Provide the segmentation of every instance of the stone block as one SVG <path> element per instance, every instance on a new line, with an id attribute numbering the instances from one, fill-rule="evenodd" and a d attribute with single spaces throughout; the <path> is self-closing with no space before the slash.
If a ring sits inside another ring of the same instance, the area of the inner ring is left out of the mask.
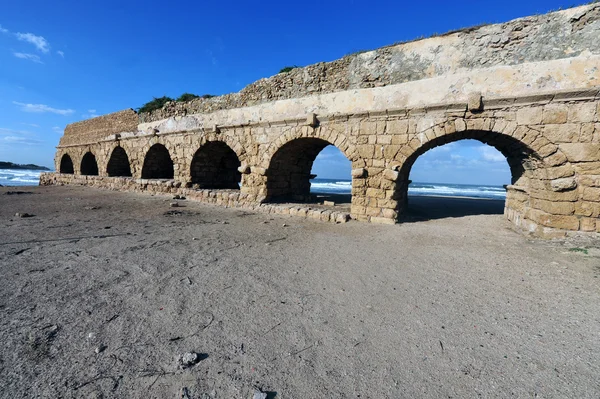
<path id="1" fill-rule="evenodd" d="M 376 217 L 374 216 L 370 218 L 371 223 L 379 224 L 383 224 L 392 225 L 396 224 L 396 220 L 394 219 L 387 218 L 383 217 Z"/>
<path id="2" fill-rule="evenodd" d="M 575 203 L 575 214 L 588 217 L 596 218 L 600 217 L 600 202 L 579 201 Z"/>
<path id="3" fill-rule="evenodd" d="M 308 126 L 313 127 L 313 128 L 318 126 L 319 122 L 318 123 L 317 115 L 314 113 L 310 113 L 307 115 L 306 124 Z"/>
<path id="4" fill-rule="evenodd" d="M 241 174 L 249 174 L 251 170 L 249 166 L 245 165 L 243 165 L 239 167 L 238 170 Z"/>
<path id="5" fill-rule="evenodd" d="M 559 146 L 566 156 L 570 162 L 589 162 L 600 161 L 600 143 L 564 143 Z"/>
<path id="6" fill-rule="evenodd" d="M 408 138 L 409 138 L 408 134 L 395 134 L 397 135 L 393 135 L 392 138 L 391 144 L 396 145 L 402 145 L 408 143 Z"/>
<path id="7" fill-rule="evenodd" d="M 559 192 L 571 190 L 577 187 L 577 182 L 575 178 L 573 177 L 569 177 L 567 178 L 563 178 L 555 179 L 551 181 L 551 189 L 556 192 Z"/>
<path id="8" fill-rule="evenodd" d="M 597 228 L 596 225 L 598 222 L 598 220 L 594 218 L 581 218 L 580 221 L 580 229 L 581 231 L 590 232 L 595 232 Z"/>
<path id="9" fill-rule="evenodd" d="M 580 225 L 578 217 L 573 215 L 554 215 L 535 209 L 531 209 L 527 211 L 526 217 L 529 218 L 535 222 L 547 227 L 557 228 L 555 229 L 573 230 L 578 231 Z"/>
<path id="10" fill-rule="evenodd" d="M 563 104 L 549 104 L 544 107 L 542 123 L 545 124 L 562 124 L 567 122 L 567 118 L 568 114 L 567 106 Z"/>
<path id="11" fill-rule="evenodd" d="M 362 178 L 367 176 L 367 170 L 364 168 L 355 168 L 357 169 L 352 169 L 351 174 L 352 177 L 355 178 Z"/>
<path id="12" fill-rule="evenodd" d="M 595 128 L 594 123 L 583 123 L 581 126 L 579 141 L 579 142 L 584 143 L 589 143 L 593 142 Z"/>
<path id="13" fill-rule="evenodd" d="M 386 131 L 388 134 L 397 135 L 406 135 L 408 132 L 408 120 L 393 120 L 391 121 L 387 121 L 386 127 Z"/>
<path id="14" fill-rule="evenodd" d="M 583 176 L 579 176 L 579 184 L 583 186 L 594 187 L 600 187 L 600 175 L 581 175 Z"/>
<path id="15" fill-rule="evenodd" d="M 543 117 L 543 107 L 532 107 L 522 108 L 517 111 L 517 121 L 518 125 L 538 125 L 542 123 Z"/>
<path id="16" fill-rule="evenodd" d="M 581 198 L 586 201 L 596 202 L 600 202 L 600 188 L 594 187 L 583 187 L 582 189 L 582 193 Z"/>
<path id="17" fill-rule="evenodd" d="M 386 208 L 385 208 L 381 210 L 381 212 L 382 216 L 387 219 L 391 219 L 395 221 L 396 220 L 398 215 L 396 211 L 397 210 Z"/>
<path id="18" fill-rule="evenodd" d="M 399 176 L 399 172 L 397 171 L 392 170 L 388 169 L 386 169 L 383 171 L 383 175 L 384 179 L 391 181 L 395 181 L 397 180 Z"/>
<path id="19" fill-rule="evenodd" d="M 385 190 L 384 190 L 377 188 L 368 188 L 366 192 L 366 196 L 372 198 L 385 198 Z"/>
<path id="20" fill-rule="evenodd" d="M 581 128 L 581 124 L 566 123 L 568 124 L 558 124 L 560 125 L 553 124 L 545 125 L 543 128 L 543 133 L 547 139 L 554 143 L 569 143 L 578 142 Z"/>
<path id="21" fill-rule="evenodd" d="M 266 176 L 267 172 L 267 169 L 262 167 L 252 166 L 251 169 L 252 172 L 261 176 Z"/>
<path id="22" fill-rule="evenodd" d="M 474 113 L 481 112 L 483 109 L 483 100 L 481 92 L 473 92 L 468 95 L 468 100 L 467 107 L 470 112 Z"/>
<path id="23" fill-rule="evenodd" d="M 542 200 L 533 198 L 531 200 L 531 207 L 537 209 L 541 210 L 550 214 L 559 215 L 573 215 L 575 211 L 575 202 L 562 202 Z"/>
<path id="24" fill-rule="evenodd" d="M 567 157 L 561 152 L 557 151 L 551 155 L 544 158 L 544 162 L 549 166 L 559 166 L 564 165 L 567 161 Z"/>
<path id="25" fill-rule="evenodd" d="M 591 101 L 587 103 L 577 103 L 569 105 L 568 116 L 569 122 L 576 123 L 595 122 L 596 110 L 597 105 Z"/>

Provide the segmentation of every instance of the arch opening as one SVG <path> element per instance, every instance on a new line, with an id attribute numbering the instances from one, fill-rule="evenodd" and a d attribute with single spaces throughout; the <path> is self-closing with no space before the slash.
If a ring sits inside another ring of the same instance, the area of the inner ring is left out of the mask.
<path id="1" fill-rule="evenodd" d="M 238 169 L 241 164 L 236 153 L 224 142 L 216 141 L 210 141 L 201 146 L 196 152 L 192 160 L 190 169 L 191 183 L 202 189 L 240 189 L 241 175 Z"/>
<path id="2" fill-rule="evenodd" d="M 167 148 L 161 144 L 154 144 L 148 151 L 145 157 L 142 172 L 142 179 L 174 179 L 174 165 Z"/>
<path id="3" fill-rule="evenodd" d="M 64 154 L 61 158 L 59 172 L 63 174 L 74 174 L 74 168 L 73 163 L 71 158 L 68 154 Z"/>
<path id="4" fill-rule="evenodd" d="M 534 151 L 523 143 L 509 136 L 485 131 L 470 131 L 443 136 L 427 142 L 407 159 L 400 170 L 395 190 L 395 197 L 398 201 L 399 218 L 403 221 L 412 221 L 482 214 L 500 214 L 504 212 L 507 198 L 506 185 L 510 184 L 528 187 L 532 171 L 542 166 L 542 162 Z M 417 169 L 413 179 L 413 166 L 423 167 L 426 162 L 417 162 L 418 158 L 435 148 L 441 155 L 427 172 Z M 465 170 L 453 177 L 448 172 L 451 165 Z M 496 168 L 496 176 L 493 180 L 490 168 Z M 466 149 L 472 147 L 471 151 Z"/>
<path id="5" fill-rule="evenodd" d="M 92 175 L 96 176 L 99 174 L 98 167 L 95 155 L 91 152 L 87 152 L 83 157 L 81 163 L 81 175 Z"/>
<path id="6" fill-rule="evenodd" d="M 112 153 L 107 166 L 107 173 L 109 177 L 131 177 L 132 175 L 129 161 L 128 156 L 126 152 L 121 146 L 117 146 L 112 152 Z"/>
<path id="7" fill-rule="evenodd" d="M 267 200 L 271 202 L 309 202 L 314 203 L 326 200 L 332 200 L 337 203 L 350 203 L 351 195 L 351 187 L 350 162 L 339 149 L 327 141 L 319 138 L 300 138 L 289 141 L 276 151 L 270 162 L 267 174 Z"/>

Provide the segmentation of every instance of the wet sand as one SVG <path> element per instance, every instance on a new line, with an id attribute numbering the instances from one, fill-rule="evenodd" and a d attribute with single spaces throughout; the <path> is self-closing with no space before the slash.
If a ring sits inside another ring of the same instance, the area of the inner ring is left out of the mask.
<path id="1" fill-rule="evenodd" d="M 413 222 L 388 227 L 354 222 L 338 225 L 288 216 L 276 216 L 181 201 L 181 207 L 170 208 L 171 197 L 115 192 L 68 186 L 0 188 L 0 380 L 0 397 L 84 398 L 250 398 L 257 389 L 277 398 L 524 397 L 592 398 L 600 397 L 600 242 L 588 238 L 542 241 L 516 233 L 500 213 L 498 201 L 427 198 L 411 199 Z M 184 370 L 176 358 L 187 351 L 202 354 L 198 363 Z M 27 218 L 14 217 L 17 212 L 35 215 Z M 7 195 L 8 190 L 29 193 Z"/>

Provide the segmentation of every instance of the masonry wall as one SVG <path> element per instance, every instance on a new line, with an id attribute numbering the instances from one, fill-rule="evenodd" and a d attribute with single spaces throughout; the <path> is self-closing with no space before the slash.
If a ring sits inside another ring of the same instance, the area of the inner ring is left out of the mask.
<path id="1" fill-rule="evenodd" d="M 103 187 L 142 190 L 198 190 L 202 184 L 195 176 L 229 174 L 236 181 L 241 173 L 241 187 L 238 193 L 221 192 L 240 206 L 260 206 L 282 195 L 296 199 L 307 198 L 311 165 L 321 148 L 330 144 L 340 149 L 352 163 L 352 219 L 389 224 L 400 221 L 406 208 L 410 171 L 417 158 L 431 148 L 462 139 L 475 139 L 495 147 L 505 155 L 512 172 L 512 184 L 508 187 L 505 216 L 522 229 L 540 235 L 562 234 L 566 231 L 600 232 L 600 47 L 600 5 L 595 4 L 537 17 L 527 18 L 391 47 L 301 69 L 252 84 L 237 94 L 183 104 L 169 104 L 151 115 L 140 115 L 128 110 L 68 126 L 54 158 L 58 169 L 65 154 L 71 157 L 74 174 L 47 174 L 42 176 L 42 184 L 88 184 Z M 145 164 L 156 167 L 148 156 L 157 145 L 164 146 L 172 163 L 173 179 L 142 179 Z M 192 167 L 194 156 L 210 142 L 238 157 L 227 161 L 240 167 L 221 172 L 208 155 Z M 129 160 L 132 178 L 108 177 L 107 167 L 115 148 Z M 81 178 L 81 162 L 86 153 L 94 154 L 100 176 Z"/>

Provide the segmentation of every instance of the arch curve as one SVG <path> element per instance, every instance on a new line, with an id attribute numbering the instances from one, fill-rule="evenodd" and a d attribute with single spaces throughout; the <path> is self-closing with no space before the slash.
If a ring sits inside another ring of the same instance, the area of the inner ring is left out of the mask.
<path id="1" fill-rule="evenodd" d="M 64 174 L 74 174 L 74 168 L 72 160 L 70 156 L 70 155 L 66 153 L 62 155 L 59 168 L 59 173 Z"/>
<path id="2" fill-rule="evenodd" d="M 107 166 L 107 173 L 109 177 L 132 177 L 130 162 L 127 153 L 124 148 L 119 145 L 114 148 L 109 159 Z"/>
<path id="3" fill-rule="evenodd" d="M 241 181 L 241 174 L 238 169 L 241 163 L 235 151 L 226 142 L 214 140 L 206 142 L 197 150 L 192 159 L 190 166 L 190 170 L 191 184 L 197 184 L 200 188 L 215 189 L 238 189 Z"/>
<path id="4" fill-rule="evenodd" d="M 306 201 L 310 200 L 310 189 L 311 185 L 310 181 L 313 176 L 311 173 L 313 164 L 318 154 L 326 147 L 333 144 L 321 138 L 309 137 L 301 137 L 292 139 L 281 146 L 271 157 L 267 171 L 266 178 L 267 200 L 285 200 Z"/>
<path id="5" fill-rule="evenodd" d="M 80 171 L 81 175 L 97 176 L 99 173 L 97 161 L 95 156 L 92 152 L 88 151 L 83 155 L 80 167 Z"/>
<path id="6" fill-rule="evenodd" d="M 174 179 L 174 164 L 172 160 L 168 149 L 162 144 L 157 143 L 151 146 L 145 156 L 141 174 L 142 179 Z"/>

